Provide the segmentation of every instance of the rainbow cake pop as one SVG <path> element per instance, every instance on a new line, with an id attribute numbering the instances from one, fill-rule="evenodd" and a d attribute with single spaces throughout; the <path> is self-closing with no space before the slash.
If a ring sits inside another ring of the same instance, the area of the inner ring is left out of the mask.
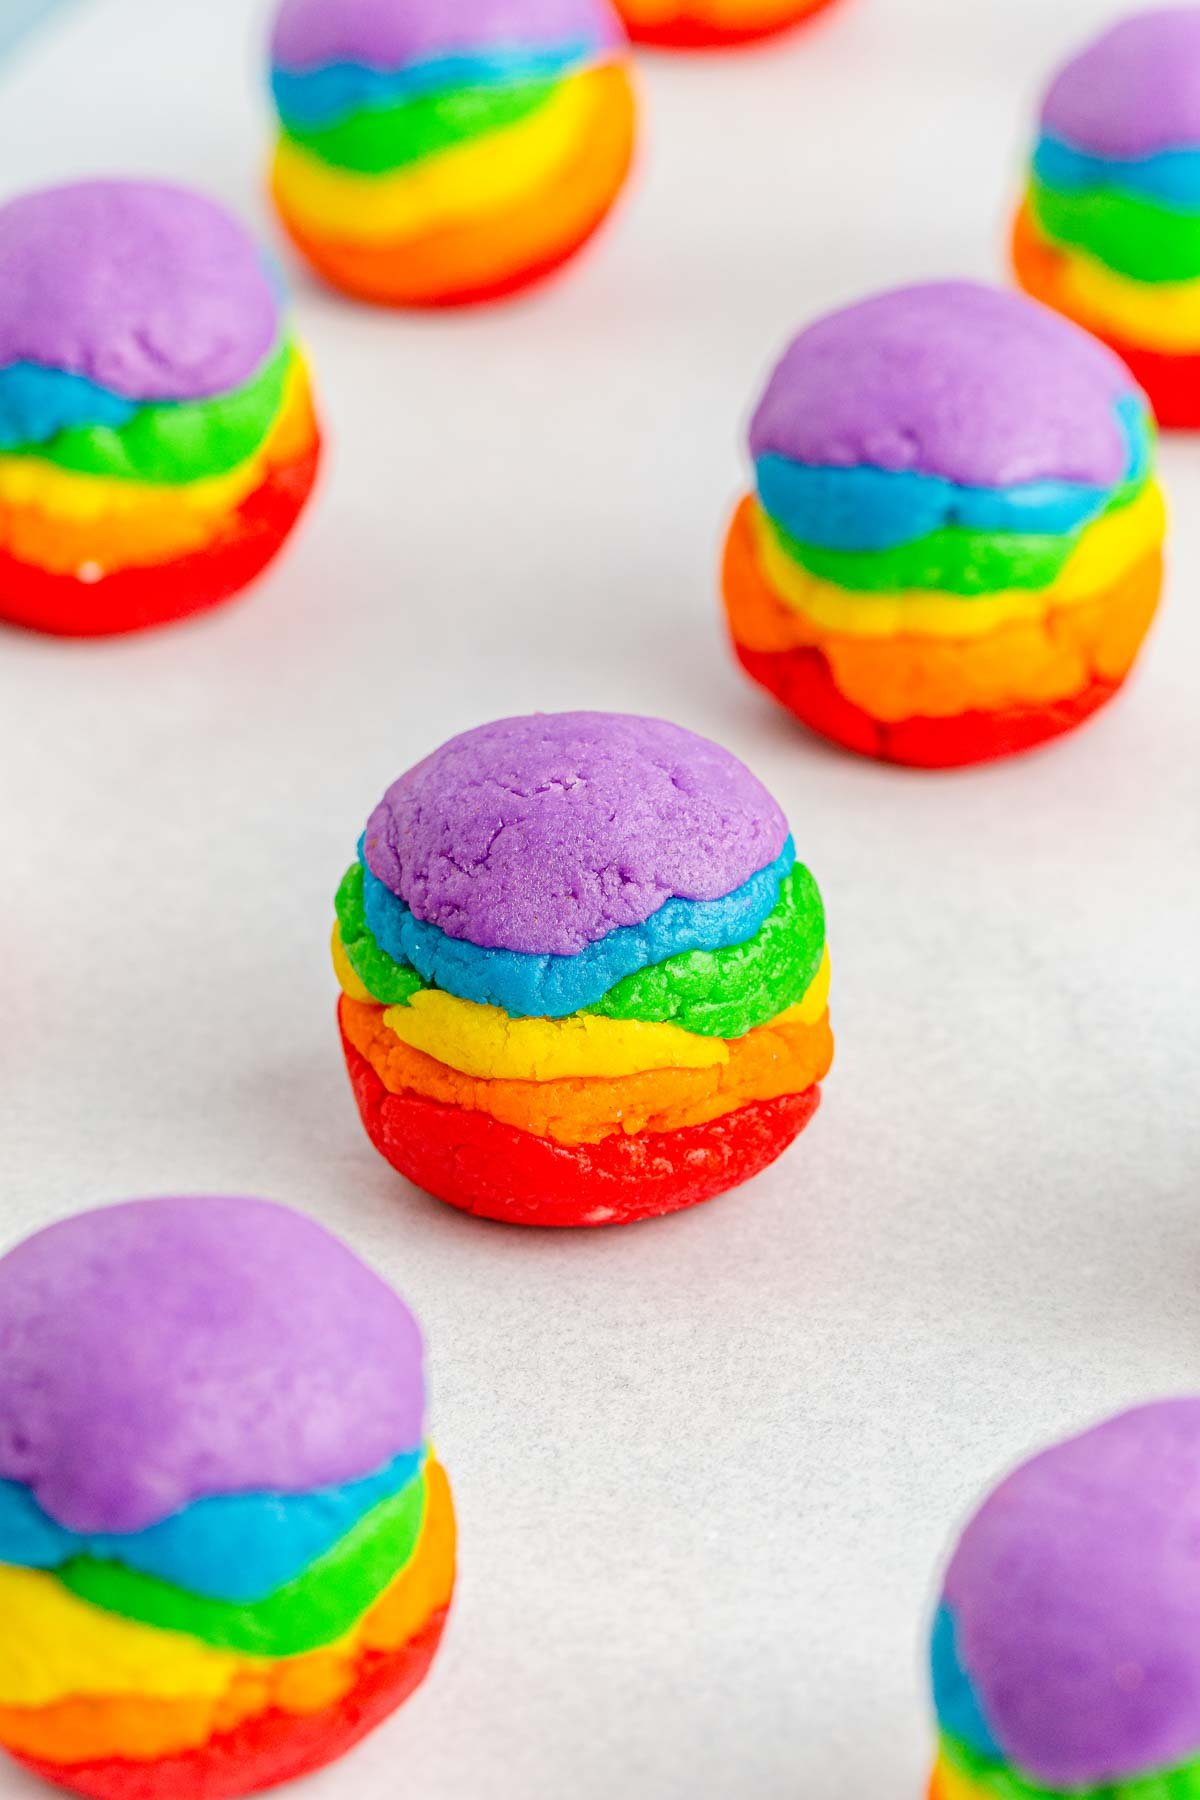
<path id="1" fill-rule="evenodd" d="M 368 1134 L 387 1160 L 424 1190 L 471 1213 L 515 1223 L 566 1226 L 628 1222 L 688 1207 L 746 1180 L 779 1156 L 812 1117 L 831 1058 L 824 910 L 813 876 L 798 862 L 783 814 L 760 783 L 730 753 L 672 724 L 627 715 L 576 713 L 501 720 L 456 737 L 395 782 L 374 811 L 338 895 L 333 957 L 343 991 L 338 1014 L 349 1074 Z"/>
<path id="2" fill-rule="evenodd" d="M 1162 425 L 1200 427 L 1200 61 L 1200 6 L 1141 12 L 1113 26 L 1057 74 L 1043 102 L 1027 192 L 1015 225 L 1013 251 L 1017 277 L 1027 291 L 1083 324 L 1120 353 L 1148 394 Z"/>
<path id="3" fill-rule="evenodd" d="M 286 328 L 278 288 L 255 245 L 232 218 L 201 194 L 141 181 L 94 181 L 27 194 L 0 209 L 0 619 L 71 637 L 119 633 L 168 622 L 231 597 L 261 573 L 291 531 L 315 480 L 319 443 L 304 361 Z"/>
<path id="4" fill-rule="evenodd" d="M 282 0 L 272 42 L 272 85 L 282 128 L 273 171 L 273 194 L 284 223 L 302 253 L 331 284 L 357 297 L 398 306 L 448 306 L 492 300 L 537 282 L 572 257 L 604 220 L 624 183 L 632 157 L 635 111 L 623 31 L 607 0 Z"/>
<path id="5" fill-rule="evenodd" d="M 794 28 L 831 4 L 831 0 L 615 0 L 632 40 L 665 48 L 692 49 L 718 48 L 754 41 Z"/>
<path id="6" fill-rule="evenodd" d="M 1118 358 L 1068 322 L 1018 296 L 961 281 L 896 290 L 826 317 L 797 337 L 772 376 L 749 431 L 758 491 L 739 505 L 726 544 L 723 584 L 728 623 L 738 657 L 749 673 L 815 732 L 862 754 L 919 766 L 966 764 L 1025 749 L 1070 729 L 1106 702 L 1124 681 L 1154 614 L 1161 585 L 1165 512 L 1153 474 L 1154 436 L 1147 405 Z"/>
<path id="7" fill-rule="evenodd" d="M 313 1770 L 342 1754 L 405 1700 L 426 1674 L 441 1634 L 454 1580 L 454 1514 L 446 1477 L 423 1441 L 424 1395 L 420 1331 L 398 1296 L 317 1224 L 266 1201 L 222 1197 L 143 1200 L 88 1213 L 36 1234 L 0 1261 L 0 1746 L 56 1785 L 102 1800 L 229 1800 Z"/>
<path id="8" fill-rule="evenodd" d="M 940 1743 L 930 1800 L 1191 1800 L 1200 1786 L 1200 1399 L 1183 1399 L 1142 1406 L 1058 1445 L 1023 1465 L 997 1488 L 968 1524 L 948 1569 L 933 1632 L 932 1671 Z"/>

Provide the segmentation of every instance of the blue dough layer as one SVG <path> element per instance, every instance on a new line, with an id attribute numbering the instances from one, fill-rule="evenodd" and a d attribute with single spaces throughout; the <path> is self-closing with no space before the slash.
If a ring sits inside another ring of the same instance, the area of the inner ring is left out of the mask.
<path id="1" fill-rule="evenodd" d="M 0 369 L 0 450 L 7 451 L 48 441 L 64 429 L 99 425 L 117 430 L 130 422 L 139 409 L 138 403 L 95 384 L 86 377 L 22 361 Z"/>
<path id="2" fill-rule="evenodd" d="M 1183 211 L 1200 211 L 1200 147 L 1169 150 L 1138 159 L 1111 159 L 1095 156 L 1051 136 L 1042 136 L 1032 158 L 1033 172 L 1039 181 L 1059 191 L 1114 189 Z"/>
<path id="3" fill-rule="evenodd" d="M 384 1469 L 359 1481 L 298 1496 L 261 1493 L 202 1499 L 162 1522 L 137 1533 L 80 1536 L 45 1515 L 28 1487 L 0 1480 L 0 1562 L 34 1569 L 53 1569 L 78 1556 L 116 1562 L 208 1599 L 253 1605 L 299 1576 L 355 1526 L 375 1506 L 414 1480 L 424 1463 L 423 1449 L 397 1455 Z"/>
<path id="4" fill-rule="evenodd" d="M 276 65 L 271 71 L 271 84 L 277 110 L 285 126 L 308 130 L 331 126 L 364 109 L 384 109 L 435 92 L 459 88 L 497 87 L 562 76 L 595 56 L 599 47 L 595 42 L 580 40 L 554 47 L 501 49 L 473 54 L 456 54 L 415 62 L 396 70 L 382 70 L 354 62 L 331 64 L 310 72 L 294 72 Z"/>
<path id="5" fill-rule="evenodd" d="M 937 1719 L 941 1731 L 989 1759 L 1004 1762 L 1005 1753 L 992 1734 L 958 1653 L 955 1621 L 950 1609 L 943 1604 L 939 1609 L 933 1626 L 931 1646 L 931 1668 L 933 1695 Z"/>
<path id="6" fill-rule="evenodd" d="M 799 541 L 833 551 L 883 552 L 920 539 L 948 526 L 980 532 L 1061 536 L 1076 531 L 1101 514 L 1112 498 L 1113 489 L 1062 481 L 1042 481 L 1003 488 L 970 487 L 922 473 L 888 471 L 866 466 L 843 468 L 800 464 L 773 453 L 758 458 L 756 469 L 758 495 L 768 515 Z M 1149 470 L 1151 437 L 1148 415 L 1140 397 L 1131 393 L 1115 406 L 1130 448 L 1126 482 L 1140 481 Z"/>
<path id="7" fill-rule="evenodd" d="M 160 412 L 171 406 L 198 405 L 219 395 L 198 395 L 191 401 L 143 401 L 123 395 L 69 371 L 28 362 L 15 362 L 0 369 L 0 452 L 19 451 L 48 442 L 64 430 L 97 427 L 120 430 L 148 406 Z M 289 297 L 282 269 L 272 254 L 261 252 L 262 267 L 282 314 Z M 282 339 L 277 339 L 249 382 L 278 354 Z"/>
<path id="8" fill-rule="evenodd" d="M 576 955 L 539 955 L 482 947 L 450 937 L 437 927 L 415 918 L 408 906 L 363 865 L 365 919 L 375 942 L 396 962 L 413 967 L 424 981 L 469 1001 L 501 1007 L 511 1017 L 564 1017 L 596 1002 L 626 976 L 687 950 L 718 950 L 752 938 L 778 903 L 781 885 L 795 862 L 795 844 L 790 835 L 779 857 L 730 894 L 713 902 L 671 898 L 642 925 L 617 928 Z"/>

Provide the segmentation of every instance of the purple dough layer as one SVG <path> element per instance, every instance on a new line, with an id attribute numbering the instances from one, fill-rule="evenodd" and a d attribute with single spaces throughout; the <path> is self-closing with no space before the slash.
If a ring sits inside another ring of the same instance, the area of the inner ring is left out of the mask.
<path id="1" fill-rule="evenodd" d="M 23 361 L 81 376 L 134 402 L 183 401 L 215 396 L 244 384 L 261 365 L 280 334 L 279 308 L 259 250 L 240 225 L 218 205 L 187 189 L 139 181 L 94 181 L 27 194 L 0 208 L 0 368 Z"/>
<path id="2" fill-rule="evenodd" d="M 1200 146 L 1200 7 L 1178 7 L 1138 13 L 1117 23 L 1062 69 L 1051 84 L 1043 103 L 1041 118 L 1044 131 L 1096 156 L 1135 159 L 1170 150 L 1189 150 Z"/>
<path id="3" fill-rule="evenodd" d="M 773 374 L 750 427 L 753 458 L 772 453 L 809 465 L 922 473 L 967 486 L 1003 488 L 1043 480 L 1072 481 L 1114 488 L 1128 471 L 1129 445 L 1113 408 L 1119 398 L 1137 391 L 1125 366 L 1094 338 L 1048 309 L 1021 296 L 967 282 L 945 282 L 890 291 L 823 318 L 796 337 Z"/>
<path id="4" fill-rule="evenodd" d="M 607 0 L 285 0 L 276 19 L 271 48 L 274 65 L 295 73 L 306 73 L 336 62 L 349 62 L 388 72 L 425 60 L 497 49 L 538 49 L 582 40 L 599 45 L 616 45 L 623 39 L 619 23 Z"/>
<path id="5" fill-rule="evenodd" d="M 36 1234 L 0 1260 L 0 1477 L 30 1486 L 42 1508 L 67 1529 L 84 1534 L 138 1532 L 203 1497 L 261 1491 L 296 1494 L 361 1478 L 421 1442 L 424 1402 L 421 1335 L 404 1302 L 345 1246 L 315 1223 L 281 1206 L 254 1199 L 189 1197 L 139 1201 L 83 1214 Z"/>
<path id="6" fill-rule="evenodd" d="M 788 836 L 785 816 L 761 783 L 730 752 L 673 724 L 631 715 L 580 712 L 513 718 L 490 723 L 453 739 L 396 781 L 370 817 L 363 850 L 370 870 L 405 901 L 417 917 L 480 947 L 540 954 L 576 954 L 617 927 L 641 925 L 670 898 L 711 900 L 724 897 L 778 857 Z"/>
<path id="7" fill-rule="evenodd" d="M 1200 1754 L 1200 1398 L 1151 1404 L 1120 1416 L 1031 1460 L 1002 1483 L 967 1527 L 946 1577 L 945 1598 L 956 1619 L 958 1652 L 991 1731 L 1012 1763 L 1042 1784 L 1074 1791 L 1166 1770 Z"/>

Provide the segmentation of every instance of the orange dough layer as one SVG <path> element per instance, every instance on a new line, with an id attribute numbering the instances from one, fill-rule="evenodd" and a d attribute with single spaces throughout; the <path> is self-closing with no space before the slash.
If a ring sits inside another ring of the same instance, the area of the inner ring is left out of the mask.
<path id="1" fill-rule="evenodd" d="M 948 717 L 931 718 L 918 715 L 888 725 L 847 700 L 834 683 L 822 652 L 812 648 L 765 654 L 738 647 L 736 652 L 747 672 L 811 730 L 858 754 L 916 767 L 949 768 L 990 760 L 1030 750 L 1076 727 L 1112 698 L 1118 687 L 1099 680 L 1068 699 L 1051 704 L 1018 706 L 988 711 L 968 710 Z"/>
<path id="2" fill-rule="evenodd" d="M 596 73 L 595 126 L 581 142 L 575 160 L 554 174 L 543 190 L 513 207 L 468 228 L 458 226 L 381 246 L 314 237 L 289 216 L 284 197 L 276 186 L 273 197 L 288 230 L 301 252 L 333 286 L 369 301 L 400 306 L 446 306 L 475 303 L 516 291 L 547 275 L 574 254 L 600 226 L 623 186 L 632 158 L 635 130 L 635 97 L 626 71 L 616 65 Z"/>
<path id="3" fill-rule="evenodd" d="M 326 1711 L 305 1717 L 273 1712 L 262 1714 L 198 1750 L 153 1762 L 107 1759 L 65 1766 L 19 1753 L 16 1759 L 45 1780 L 98 1800 L 233 1800 L 298 1778 L 339 1759 L 396 1710 L 422 1682 L 437 1650 L 446 1616 L 444 1611 L 431 1616 L 418 1636 L 393 1653 L 367 1653 L 358 1664 L 354 1687 Z"/>
<path id="4" fill-rule="evenodd" d="M 432 1458 L 427 1466 L 428 1511 L 412 1560 L 342 1643 L 304 1656 L 246 1664 L 220 1699 L 168 1700 L 81 1696 L 38 1709 L 0 1708 L 0 1744 L 11 1752 L 64 1767 L 113 1758 L 140 1763 L 202 1750 L 212 1738 L 226 1737 L 269 1715 L 308 1718 L 340 1706 L 358 1687 L 368 1658 L 395 1657 L 446 1613 L 454 1587 L 455 1527 L 453 1504 L 445 1472 Z"/>
<path id="5" fill-rule="evenodd" d="M 723 590 L 730 632 L 740 651 L 759 656 L 818 648 L 840 693 L 854 706 L 889 725 L 912 717 L 951 718 L 965 712 L 1054 705 L 1097 683 L 1118 684 L 1127 675 L 1156 612 L 1163 572 L 1161 552 L 1148 555 L 1108 590 L 1089 600 L 1050 612 L 1042 621 L 1017 621 L 980 637 L 957 639 L 928 636 L 856 637 L 828 632 L 778 598 L 755 560 L 751 500 L 745 499 L 732 522 L 725 552 Z"/>
<path id="6" fill-rule="evenodd" d="M 1011 253 L 1014 272 L 1021 287 L 1036 298 L 1071 317 L 1076 317 L 1076 309 L 1061 304 L 1063 270 L 1066 259 L 1063 253 L 1045 239 L 1034 229 L 1028 205 L 1023 202 L 1016 215 L 1012 228 Z"/>
<path id="7" fill-rule="evenodd" d="M 197 509 L 190 512 L 179 492 L 164 483 L 145 506 L 80 518 L 50 514 L 33 507 L 0 504 L 0 547 L 14 559 L 49 573 L 73 576 L 88 565 L 103 573 L 169 563 L 201 552 L 222 540 L 241 507 L 231 507 L 216 515 Z M 310 457 L 320 437 L 306 374 L 300 369 L 287 402 L 262 451 L 265 475 L 255 492 L 269 483 L 274 472 Z"/>
<path id="8" fill-rule="evenodd" d="M 618 1132 L 669 1131 L 708 1122 L 754 1101 L 802 1092 L 824 1078 L 832 1062 L 833 1042 L 827 1013 L 817 1024 L 766 1025 L 730 1043 L 730 1060 L 719 1068 L 660 1070 L 618 1078 L 566 1078 L 546 1082 L 471 1078 L 400 1042 L 383 1023 L 382 1008 L 342 997 L 339 1022 L 347 1039 L 369 1063 L 389 1093 L 412 1092 L 441 1103 L 485 1113 L 506 1125 L 569 1145 L 592 1144 Z"/>
<path id="9" fill-rule="evenodd" d="M 199 552 L 164 563 L 119 570 L 94 583 L 19 562 L 0 550 L 0 619 L 21 627 L 67 637 L 114 635 L 168 624 L 232 598 L 256 580 L 281 549 L 303 510 L 317 475 L 320 447 L 315 444 L 303 458 L 274 470 L 265 483 L 225 520 L 220 537 Z"/>

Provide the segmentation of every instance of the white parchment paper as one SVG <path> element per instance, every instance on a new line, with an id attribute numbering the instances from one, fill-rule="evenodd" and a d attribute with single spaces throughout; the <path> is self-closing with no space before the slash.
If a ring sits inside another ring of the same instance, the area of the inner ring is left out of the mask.
<path id="1" fill-rule="evenodd" d="M 1126 697 L 1085 733 L 1027 761 L 943 778 L 889 771 L 824 751 L 735 673 L 719 635 L 713 575 L 722 524 L 744 481 L 742 425 L 771 360 L 804 318 L 881 285 L 946 273 L 1000 274 L 1002 227 L 1037 86 L 1053 60 L 1110 13 L 1102 0 L 845 0 L 819 27 L 761 54 L 642 63 L 646 124 L 641 177 L 613 229 L 567 278 L 523 306 L 441 319 L 379 316 L 297 284 L 331 440 L 327 480 L 294 551 L 247 601 L 161 635 L 88 646 L 0 636 L 2 1242 L 89 1203 L 161 1191 L 260 1191 L 310 1210 L 402 1287 L 429 1329 L 435 1434 L 461 1509 L 463 1575 L 436 1673 L 395 1722 L 302 1791 L 324 1800 L 908 1800 L 919 1795 L 930 1748 L 921 1659 L 937 1564 L 956 1519 L 1007 1461 L 1121 1403 L 1200 1384 L 1200 958 L 1200 443 L 1166 446 L 1177 528 L 1164 616 Z M 829 902 L 839 1054 L 822 1113 L 793 1153 L 750 1188 L 687 1216 L 612 1234 L 524 1235 L 472 1223 L 410 1191 L 368 1148 L 339 1063 L 327 953 L 332 894 L 369 808 L 392 776 L 452 732 L 501 713 L 582 705 L 661 712 L 731 744 L 775 787 Z M 6 190 L 94 171 L 160 174 L 206 185 L 269 234 L 260 181 L 267 131 L 259 67 L 264 17 L 248 0 L 87 0 L 0 71 L 0 182 Z M 25 1800 L 34 1788 L 5 1769 L 0 1792 Z"/>

